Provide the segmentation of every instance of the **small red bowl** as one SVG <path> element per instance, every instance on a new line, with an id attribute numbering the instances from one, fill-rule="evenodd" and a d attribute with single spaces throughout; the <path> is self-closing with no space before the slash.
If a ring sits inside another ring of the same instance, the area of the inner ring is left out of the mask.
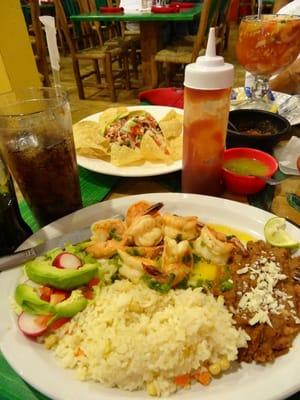
<path id="1" fill-rule="evenodd" d="M 248 176 L 240 175 L 230 170 L 223 167 L 222 170 L 222 176 L 226 186 L 229 191 L 234 193 L 245 194 L 252 194 L 256 193 L 260 191 L 264 188 L 266 184 L 265 180 L 258 177 L 252 176 Z M 225 151 L 224 156 L 224 162 L 237 158 L 248 158 L 257 160 L 264 163 L 268 167 L 268 171 L 264 177 L 265 178 L 269 178 L 275 173 L 278 168 L 278 164 L 275 158 L 265 152 L 256 149 L 248 148 L 233 148 Z"/>

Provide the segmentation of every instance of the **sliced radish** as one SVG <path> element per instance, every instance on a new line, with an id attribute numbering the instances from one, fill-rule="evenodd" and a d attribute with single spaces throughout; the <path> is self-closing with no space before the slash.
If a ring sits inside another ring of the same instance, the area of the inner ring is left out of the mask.
<path id="1" fill-rule="evenodd" d="M 71 253 L 67 252 L 62 252 L 56 256 L 52 263 L 52 265 L 58 268 L 65 269 L 76 269 L 82 266 L 82 261 L 75 255 Z"/>
<path id="2" fill-rule="evenodd" d="M 43 325 L 37 322 L 37 315 L 30 314 L 26 312 L 23 312 L 19 315 L 18 320 L 18 324 L 19 328 L 26 336 L 35 337 L 43 334 L 47 329 L 47 323 L 43 324 Z"/>

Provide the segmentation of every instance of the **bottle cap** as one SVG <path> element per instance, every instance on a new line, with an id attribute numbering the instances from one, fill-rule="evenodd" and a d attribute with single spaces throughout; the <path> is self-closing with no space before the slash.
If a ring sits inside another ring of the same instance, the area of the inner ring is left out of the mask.
<path id="1" fill-rule="evenodd" d="M 233 84 L 234 74 L 234 68 L 232 64 L 226 63 L 224 61 L 224 57 L 216 55 L 215 32 L 215 28 L 210 28 L 206 51 L 205 56 L 199 56 L 195 63 L 188 64 L 185 69 L 185 73 L 184 86 L 195 89 L 202 89 L 206 90 L 231 88 Z"/>

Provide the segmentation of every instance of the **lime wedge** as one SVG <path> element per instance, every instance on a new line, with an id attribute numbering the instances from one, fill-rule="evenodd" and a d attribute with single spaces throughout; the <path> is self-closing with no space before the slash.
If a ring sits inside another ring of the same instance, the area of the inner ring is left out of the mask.
<path id="1" fill-rule="evenodd" d="M 270 244 L 277 247 L 281 247 L 290 248 L 294 247 L 299 246 L 299 242 L 292 238 L 285 230 L 286 222 L 284 218 L 278 217 L 274 217 L 267 221 L 264 227 L 264 233 L 266 241 Z"/>

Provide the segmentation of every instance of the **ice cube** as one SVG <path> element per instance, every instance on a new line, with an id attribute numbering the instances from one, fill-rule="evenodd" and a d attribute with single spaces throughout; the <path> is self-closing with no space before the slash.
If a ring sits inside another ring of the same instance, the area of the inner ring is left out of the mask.
<path id="1" fill-rule="evenodd" d="M 29 150 L 27 149 L 37 148 L 39 145 L 39 141 L 36 135 L 31 132 L 24 131 L 20 133 L 19 133 L 17 137 L 15 138 L 14 143 L 15 150 L 20 151 Z"/>

